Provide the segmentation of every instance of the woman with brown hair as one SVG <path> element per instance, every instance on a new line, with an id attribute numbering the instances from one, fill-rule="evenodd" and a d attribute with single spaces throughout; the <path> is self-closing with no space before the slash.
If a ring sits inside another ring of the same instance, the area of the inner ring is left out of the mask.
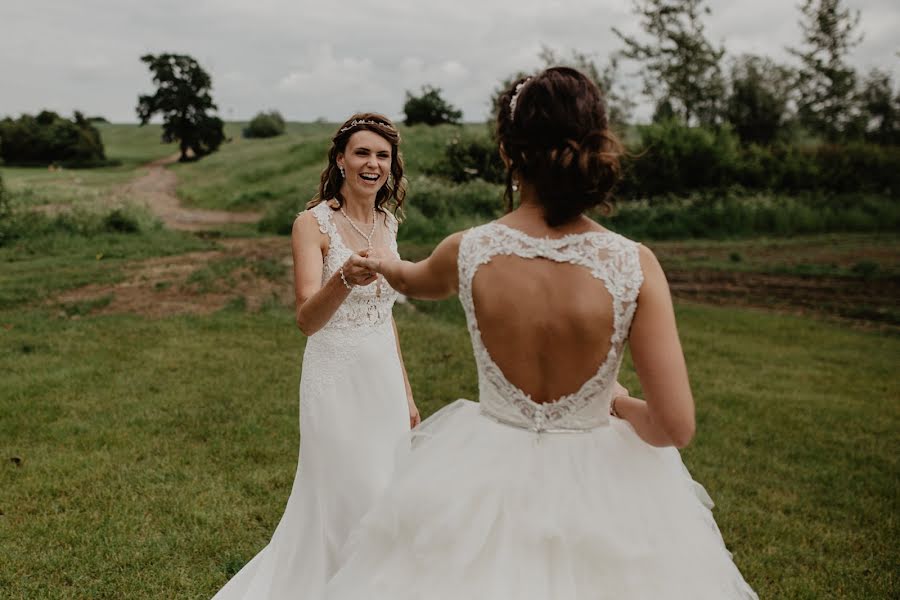
<path id="1" fill-rule="evenodd" d="M 215 600 L 273 600 L 320 597 L 325 583 L 337 568 L 337 557 L 351 530 L 386 485 L 394 466 L 395 450 L 404 433 L 419 423 L 419 417 L 404 369 L 391 309 L 398 295 L 384 279 L 350 259 L 361 254 L 399 259 L 396 243 L 397 215 L 404 201 L 405 191 L 399 133 L 389 119 L 373 112 L 353 115 L 335 134 L 317 196 L 295 220 L 292 233 L 297 325 L 307 337 L 300 386 L 301 443 L 299 464 L 287 508 L 269 544 L 215 596 Z"/>
<path id="2" fill-rule="evenodd" d="M 341 566 L 324 595 L 329 600 L 458 600 L 597 600 L 713 600 L 757 598 L 733 563 L 711 515 L 709 498 L 684 469 L 678 452 L 694 435 L 694 405 L 666 279 L 652 251 L 607 229 L 584 214 L 605 204 L 618 176 L 620 146 L 609 130 L 601 92 L 589 78 L 574 69 L 554 68 L 515 83 L 503 97 L 497 123 L 500 150 L 509 171 L 507 197 L 518 187 L 518 206 L 501 219 L 448 237 L 427 260 L 414 264 L 391 258 L 358 257 L 353 264 L 381 273 L 393 288 L 417 298 L 442 298 L 457 292 L 465 311 L 478 370 L 480 402 L 460 400 L 437 412 L 413 431 L 409 455 L 401 459 L 391 483 L 351 537 Z M 628 343 L 646 400 L 630 397 L 615 381 Z"/>

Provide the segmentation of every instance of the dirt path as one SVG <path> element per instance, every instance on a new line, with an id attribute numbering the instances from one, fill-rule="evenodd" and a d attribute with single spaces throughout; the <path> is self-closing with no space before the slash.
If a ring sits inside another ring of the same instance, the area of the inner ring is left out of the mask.
<path id="1" fill-rule="evenodd" d="M 177 176 L 165 166 L 177 162 L 178 156 L 176 155 L 149 163 L 145 174 L 123 186 L 120 193 L 138 203 L 145 205 L 170 228 L 179 230 L 198 231 L 213 229 L 225 225 L 258 222 L 263 214 L 259 212 L 237 212 L 201 209 L 183 207 L 176 194 Z"/>

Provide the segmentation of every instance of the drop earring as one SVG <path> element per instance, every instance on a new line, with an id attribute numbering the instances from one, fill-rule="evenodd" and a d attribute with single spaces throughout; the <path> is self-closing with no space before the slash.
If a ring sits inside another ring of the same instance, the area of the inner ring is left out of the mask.
<path id="1" fill-rule="evenodd" d="M 345 178 L 345 173 L 344 168 L 343 166 L 339 166 L 339 170 L 342 178 Z"/>
<path id="2" fill-rule="evenodd" d="M 512 181 L 511 187 L 513 192 L 515 192 L 519 191 L 519 184 L 517 179 L 513 178 Z"/>

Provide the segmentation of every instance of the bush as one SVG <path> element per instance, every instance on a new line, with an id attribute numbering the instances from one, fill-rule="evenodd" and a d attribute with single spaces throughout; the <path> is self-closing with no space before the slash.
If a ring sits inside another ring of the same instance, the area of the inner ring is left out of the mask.
<path id="1" fill-rule="evenodd" d="M 402 241 L 414 241 L 428 243 L 436 243 L 450 233 L 499 217 L 502 212 L 501 190 L 499 186 L 477 179 L 459 184 L 452 184 L 438 178 L 420 177 L 411 183 L 410 191 L 405 208 L 405 219 L 398 233 L 398 238 Z"/>
<path id="2" fill-rule="evenodd" d="M 105 213 L 92 212 L 83 210 L 67 211 L 52 215 L 36 211 L 12 210 L 0 219 L 0 248 L 20 239 L 30 239 L 59 234 L 73 236 L 90 237 L 103 234 L 138 234 L 159 227 L 159 222 L 139 209 L 130 208 L 117 208 Z"/>
<path id="3" fill-rule="evenodd" d="M 798 196 L 748 195 L 739 188 L 720 192 L 707 191 L 684 198 L 661 201 L 637 201 L 622 203 L 606 221 L 614 230 L 639 239 L 721 238 L 760 235 L 776 235 L 783 236 L 840 232 L 891 232 L 900 228 L 900 206 L 889 198 L 866 195 L 824 195 L 820 193 L 808 193 Z"/>
<path id="4" fill-rule="evenodd" d="M 432 126 L 445 123 L 452 124 L 458 124 L 462 117 L 462 112 L 451 105 L 441 96 L 441 89 L 427 85 L 422 88 L 421 96 L 414 96 L 408 90 L 406 94 L 406 101 L 404 105 L 405 124 L 409 126 L 420 123 Z"/>
<path id="5" fill-rule="evenodd" d="M 264 138 L 275 137 L 281 135 L 285 132 L 285 121 L 279 112 L 274 110 L 267 113 L 261 112 L 256 115 L 242 131 L 243 138 Z"/>
<path id="6" fill-rule="evenodd" d="M 73 120 L 65 119 L 53 112 L 43 111 L 35 117 L 24 115 L 15 120 L 7 118 L 0 121 L 0 157 L 5 163 L 13 165 L 38 165 L 59 164 L 70 167 L 89 166 L 98 166 L 106 164 L 104 149 L 99 131 L 77 111 Z"/>
<path id="7" fill-rule="evenodd" d="M 704 190 L 721 190 L 736 184 L 747 189 L 794 193 L 813 191 L 848 193 L 867 192 L 896 196 L 900 191 L 900 147 L 858 143 L 835 145 L 802 146 L 783 143 L 767 146 L 752 144 L 741 147 L 736 136 L 729 128 L 712 129 L 686 126 L 673 121 L 638 127 L 640 141 L 629 146 L 629 155 L 623 161 L 623 179 L 617 190 L 618 198 L 630 200 L 682 195 Z"/>
<path id="8" fill-rule="evenodd" d="M 439 175 L 458 183 L 479 179 L 494 183 L 505 183 L 505 168 L 500 157 L 496 143 L 487 135 L 470 135 L 454 136 L 447 143 L 444 155 L 431 171 L 434 175 Z"/>
<path id="9" fill-rule="evenodd" d="M 631 157 L 625 160 L 623 180 L 620 186 L 620 193 L 627 197 L 648 197 L 671 194 L 682 194 L 698 189 L 729 185 L 734 179 L 740 155 L 739 143 L 735 134 L 727 127 L 715 129 L 685 126 L 675 121 L 671 120 L 638 127 L 641 140 L 638 148 L 630 149 Z"/>

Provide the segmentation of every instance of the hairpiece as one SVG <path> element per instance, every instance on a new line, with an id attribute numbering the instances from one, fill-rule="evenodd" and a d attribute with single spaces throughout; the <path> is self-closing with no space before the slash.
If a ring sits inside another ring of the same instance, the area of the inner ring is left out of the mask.
<path id="1" fill-rule="evenodd" d="M 517 103 L 518 98 L 524 87 L 533 77 L 527 77 L 525 80 L 517 84 L 515 88 L 514 93 L 510 101 L 510 116 L 511 120 L 513 119 Z"/>
<path id="2" fill-rule="evenodd" d="M 390 125 L 381 122 L 370 120 L 361 120 L 353 119 L 348 125 L 344 127 L 339 130 L 339 134 L 354 128 L 360 125 L 375 125 L 390 129 Z"/>

